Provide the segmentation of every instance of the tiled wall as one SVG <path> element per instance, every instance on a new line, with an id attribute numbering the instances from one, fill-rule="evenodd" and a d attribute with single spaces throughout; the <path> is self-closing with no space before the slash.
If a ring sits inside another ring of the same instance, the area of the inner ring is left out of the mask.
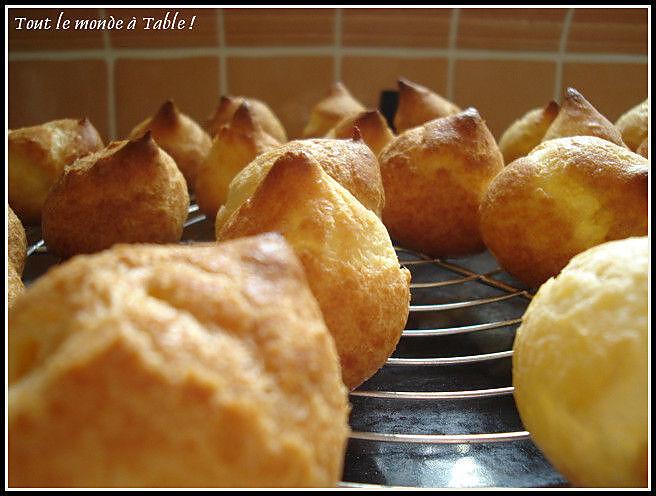
<path id="1" fill-rule="evenodd" d="M 574 85 L 612 120 L 647 96 L 647 9 L 527 9 L 316 9 L 176 9 L 187 22 L 195 15 L 194 30 L 170 31 L 29 31 L 16 29 L 15 17 L 56 17 L 61 10 L 67 19 L 132 18 L 163 16 L 169 9 L 9 9 L 9 127 L 19 127 L 58 118 L 87 115 L 106 138 L 121 137 L 168 98 L 173 98 L 182 110 L 202 121 L 212 112 L 221 94 L 239 94 L 258 97 L 270 103 L 293 137 L 300 134 L 312 105 L 321 98 L 332 81 L 341 79 L 366 106 L 377 106 L 381 89 L 394 89 L 399 75 L 429 86 L 462 106 L 477 106 L 497 137 L 510 122 L 530 108 L 559 97 L 562 87 Z"/>

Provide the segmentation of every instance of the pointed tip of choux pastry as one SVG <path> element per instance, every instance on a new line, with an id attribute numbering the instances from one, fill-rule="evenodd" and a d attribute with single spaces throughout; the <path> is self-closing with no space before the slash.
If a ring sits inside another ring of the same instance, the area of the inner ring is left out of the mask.
<path id="1" fill-rule="evenodd" d="M 555 118 L 560 110 L 560 106 L 556 101 L 552 100 L 545 106 L 543 111 L 544 115 L 549 116 L 553 119 Z"/>
<path id="2" fill-rule="evenodd" d="M 257 127 L 257 123 L 253 118 L 251 106 L 245 99 L 238 108 L 233 116 L 232 121 L 232 126 L 237 126 L 242 129 L 247 129 L 252 130 Z"/>
<path id="3" fill-rule="evenodd" d="M 179 112 L 173 100 L 172 99 L 168 99 L 161 105 L 158 111 L 154 117 L 154 120 L 165 121 L 172 121 L 177 119 Z"/>

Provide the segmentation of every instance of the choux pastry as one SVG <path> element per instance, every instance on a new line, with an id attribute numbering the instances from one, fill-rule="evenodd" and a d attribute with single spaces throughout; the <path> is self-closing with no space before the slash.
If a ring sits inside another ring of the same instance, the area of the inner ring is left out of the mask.
<path id="1" fill-rule="evenodd" d="M 163 104 L 155 115 L 146 119 L 133 128 L 128 139 L 138 139 L 149 129 L 153 138 L 162 149 L 171 156 L 182 173 L 189 187 L 193 188 L 200 165 L 207 155 L 211 147 L 211 138 L 195 121 L 188 116 L 180 112 L 172 101 L 168 100 Z"/>
<path id="2" fill-rule="evenodd" d="M 560 110 L 543 137 L 543 142 L 553 139 L 572 136 L 595 136 L 609 141 L 620 146 L 625 146 L 620 133 L 617 128 L 600 113 L 574 88 L 567 88 L 565 96 L 561 104 Z"/>
<path id="3" fill-rule="evenodd" d="M 234 114 L 243 102 L 247 102 L 251 109 L 251 113 L 254 121 L 258 122 L 264 131 L 281 143 L 287 142 L 287 135 L 284 127 L 269 106 L 257 99 L 240 96 L 222 96 L 218 105 L 214 113 L 205 124 L 205 128 L 212 137 L 216 136 L 224 125 L 231 122 Z"/>
<path id="4" fill-rule="evenodd" d="M 344 85 L 340 82 L 336 82 L 331 87 L 326 97 L 316 104 L 312 109 L 309 120 L 302 134 L 304 138 L 320 137 L 325 135 L 344 118 L 351 117 L 365 110 L 365 108 L 359 101 L 355 99 Z"/>
<path id="5" fill-rule="evenodd" d="M 280 232 L 294 249 L 305 269 L 311 289 L 318 302 L 329 330 L 334 337 L 341 364 L 343 381 L 349 389 L 355 388 L 382 367 L 395 348 L 407 320 L 410 296 L 409 289 L 410 273 L 400 266 L 387 232 L 378 217 L 329 175 L 309 152 L 299 149 L 288 151 L 277 159 L 255 191 L 215 230 L 218 241 L 272 231 Z"/>
<path id="6" fill-rule="evenodd" d="M 355 128 L 357 128 L 363 140 L 377 157 L 383 148 L 394 138 L 394 134 L 389 127 L 385 119 L 378 110 L 369 110 L 343 119 L 325 135 L 329 138 L 345 139 L 352 138 Z"/>
<path id="7" fill-rule="evenodd" d="M 545 141 L 527 155 L 506 166 L 492 181 L 481 204 L 481 230 L 485 243 L 504 269 L 531 287 L 537 287 L 549 278 L 558 274 L 574 255 L 607 241 L 646 234 L 648 205 L 648 161 L 643 157 L 601 138 L 589 136 L 576 136 Z"/>
<path id="8" fill-rule="evenodd" d="M 648 133 L 649 101 L 646 100 L 632 108 L 623 114 L 614 125 L 619 131 L 625 144 L 632 150 L 636 151 L 643 141 L 647 139 Z"/>
<path id="9" fill-rule="evenodd" d="M 32 225 L 40 223 L 43 204 L 50 188 L 61 175 L 65 166 L 86 155 L 103 147 L 102 139 L 90 121 L 86 119 L 66 119 L 51 121 L 41 125 L 22 128 L 9 131 L 7 140 L 8 146 L 8 185 L 9 203 L 25 225 Z"/>
<path id="10" fill-rule="evenodd" d="M 503 158 L 492 135 L 476 109 L 470 108 L 460 113 L 432 121 L 404 132 L 393 140 L 382 152 L 379 159 L 386 200 L 382 218 L 392 238 L 402 246 L 433 256 L 454 256 L 481 251 L 485 248 L 479 232 L 479 203 L 490 181 L 503 167 Z"/>
<path id="11" fill-rule="evenodd" d="M 284 487 L 335 486 L 341 475 L 348 432 L 348 401 L 335 348 L 297 257 L 279 235 L 270 234 L 227 243 L 186 246 L 120 245 L 99 254 L 80 256 L 56 267 L 35 282 L 10 310 L 8 397 L 8 484 L 12 487 Z"/>
<path id="12" fill-rule="evenodd" d="M 504 163 L 508 164 L 516 159 L 526 155 L 541 142 L 547 130 L 558 114 L 559 110 L 559 106 L 556 102 L 550 101 L 545 108 L 537 108 L 530 111 L 520 118 L 513 122 L 503 134 L 499 141 L 499 148 L 504 158 Z"/>
<path id="13" fill-rule="evenodd" d="M 648 483 L 648 294 L 649 250 L 647 236 L 603 243 L 575 256 L 556 278 L 549 280 L 540 288 L 528 307 L 515 337 L 513 360 L 514 397 L 523 423 L 534 441 L 554 466 L 575 486 L 594 487 L 646 487 Z"/>
<path id="14" fill-rule="evenodd" d="M 399 94 L 398 105 L 394 119 L 394 125 L 397 133 L 399 134 L 411 128 L 416 127 L 434 119 L 440 118 L 459 113 L 461 110 L 458 106 L 429 89 L 416 83 L 400 78 L 398 82 Z"/>
<path id="15" fill-rule="evenodd" d="M 189 205 L 189 198 L 184 178 L 173 159 L 161 149 L 148 132 L 136 140 L 113 142 L 101 151 L 88 155 L 66 168 L 65 172 L 52 188 L 44 204 L 42 226 L 43 236 L 49 250 L 62 257 L 69 257 L 76 254 L 100 251 L 117 243 L 167 243 L 180 241 Z"/>
<path id="16" fill-rule="evenodd" d="M 219 210 L 216 217 L 217 230 L 246 199 L 252 195 L 277 160 L 287 152 L 300 151 L 312 157 L 334 179 L 347 189 L 367 208 L 380 217 L 385 200 L 379 165 L 372 152 L 356 133 L 356 138 L 349 140 L 325 139 L 297 140 L 290 142 L 262 154 L 242 170 L 233 180 L 230 186 L 226 203 Z"/>
<path id="17" fill-rule="evenodd" d="M 243 102 L 235 113 L 230 124 L 223 126 L 214 139 L 209 153 L 201 165 L 196 182 L 195 191 L 198 204 L 201 210 L 207 215 L 214 219 L 219 207 L 225 203 L 230 183 L 236 174 L 260 154 L 281 144 L 276 139 L 266 133 L 254 117 L 249 103 Z"/>
<path id="18" fill-rule="evenodd" d="M 8 261 L 10 265 L 13 265 L 19 275 L 22 274 L 25 264 L 27 249 L 27 243 L 26 234 L 22 224 L 9 205 L 7 206 L 8 218 L 7 222 L 8 236 L 7 244 L 8 254 Z"/>

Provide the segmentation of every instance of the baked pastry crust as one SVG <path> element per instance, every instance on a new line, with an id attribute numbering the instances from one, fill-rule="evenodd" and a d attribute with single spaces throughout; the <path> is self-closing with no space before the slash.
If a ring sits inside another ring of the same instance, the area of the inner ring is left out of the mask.
<path id="1" fill-rule="evenodd" d="M 326 96 L 314 106 L 310 114 L 309 120 L 301 135 L 305 138 L 318 137 L 324 136 L 327 133 L 344 118 L 351 117 L 367 109 L 358 101 L 355 99 L 344 85 L 340 82 L 336 82 L 330 88 Z"/>
<path id="2" fill-rule="evenodd" d="M 522 421 L 533 439 L 553 465 L 576 487 L 646 487 L 648 482 L 648 294 L 649 250 L 647 236 L 604 243 L 575 256 L 556 278 L 549 280 L 540 288 L 527 309 L 514 341 L 513 368 L 514 395 Z"/>
<path id="3" fill-rule="evenodd" d="M 647 139 L 648 135 L 649 101 L 646 100 L 630 109 L 621 116 L 615 124 L 621 135 L 624 142 L 631 150 L 636 151 L 643 141 Z"/>
<path id="4" fill-rule="evenodd" d="M 7 241 L 8 255 L 8 260 L 9 264 L 14 266 L 19 276 L 22 274 L 25 264 L 27 249 L 27 243 L 26 234 L 22 224 L 9 205 L 7 207 L 8 217 L 7 221 L 8 237 Z"/>
<path id="5" fill-rule="evenodd" d="M 12 307 L 15 301 L 25 290 L 25 288 L 20 275 L 15 267 L 11 262 L 7 266 L 7 293 L 8 299 L 7 304 L 8 308 Z"/>
<path id="6" fill-rule="evenodd" d="M 223 126 L 213 140 L 211 149 L 200 167 L 195 188 L 196 198 L 201 210 L 212 219 L 216 216 L 219 207 L 226 202 L 229 186 L 233 178 L 247 165 L 260 154 L 281 144 L 277 140 L 265 132 L 254 117 L 249 103 L 243 102 L 235 113 L 230 124 Z"/>
<path id="7" fill-rule="evenodd" d="M 549 127 L 558 114 L 559 110 L 559 106 L 555 101 L 551 101 L 544 107 L 534 109 L 528 112 L 523 116 L 515 121 L 508 127 L 499 140 L 499 148 L 504 158 L 504 162 L 507 164 L 521 157 L 526 155 L 534 148 L 541 143 L 544 136 Z"/>
<path id="8" fill-rule="evenodd" d="M 423 86 L 406 79 L 401 78 L 398 80 L 399 96 L 398 105 L 394 120 L 395 129 L 398 134 L 432 120 L 459 113 L 461 110 L 458 106 L 431 90 Z"/>
<path id="9" fill-rule="evenodd" d="M 28 293 L 10 310 L 8 421 L 9 485 L 15 487 L 259 487 L 334 486 L 340 478 L 348 432 L 348 397 L 340 379 L 338 357 L 299 261 L 281 237 L 271 234 L 222 244 L 154 246 L 142 245 L 118 246 L 93 256 L 80 256 L 52 269 L 29 288 Z"/>
<path id="10" fill-rule="evenodd" d="M 638 147 L 635 152 L 646 158 L 648 158 L 648 153 L 649 139 L 647 136 Z"/>
<path id="11" fill-rule="evenodd" d="M 348 140 L 326 139 L 316 139 L 292 141 L 262 154 L 237 174 L 230 185 L 226 204 L 220 208 L 216 218 L 216 229 L 222 226 L 230 215 L 248 198 L 252 195 L 277 160 L 287 152 L 302 152 L 312 157 L 329 175 L 352 193 L 365 207 L 370 209 L 380 217 L 385 200 L 379 165 L 371 150 L 363 142 L 357 134 L 354 139 Z"/>
<path id="12" fill-rule="evenodd" d="M 251 108 L 251 112 L 254 120 L 258 122 L 265 132 L 277 140 L 281 143 L 286 142 L 288 138 L 284 127 L 275 114 L 268 105 L 258 99 L 239 96 L 222 96 L 218 105 L 213 115 L 209 117 L 205 124 L 205 128 L 212 137 L 216 136 L 224 125 L 229 124 L 232 120 L 235 113 L 242 103 L 247 102 Z"/>
<path id="13" fill-rule="evenodd" d="M 354 389 L 377 371 L 394 351 L 406 322 L 409 309 L 409 271 L 401 268 L 386 230 L 378 218 L 326 172 L 310 153 L 290 150 L 278 158 L 257 188 L 216 231 L 217 241 L 271 231 L 281 232 L 294 249 L 305 269 L 311 289 L 320 306 L 328 328 L 334 338 L 341 363 L 343 381 L 349 389 Z"/>
<path id="14" fill-rule="evenodd" d="M 63 175 L 52 188 L 44 204 L 42 228 L 44 239 L 50 251 L 62 257 L 68 257 L 81 253 L 91 253 L 108 248 L 116 243 L 136 243 L 140 242 L 161 243 L 177 242 L 181 239 L 184 222 L 187 216 L 189 199 L 184 178 L 172 158 L 158 146 L 148 132 L 137 140 L 113 142 L 104 149 L 80 159 L 66 169 Z"/>
<path id="15" fill-rule="evenodd" d="M 344 118 L 326 134 L 327 138 L 345 139 L 352 138 L 355 133 L 359 133 L 363 140 L 377 157 L 384 147 L 394 138 L 394 134 L 389 127 L 385 119 L 378 110 L 366 110 L 353 116 Z"/>
<path id="16" fill-rule="evenodd" d="M 379 158 L 386 200 L 382 219 L 392 238 L 402 246 L 434 256 L 453 256 L 480 251 L 485 248 L 479 232 L 479 203 L 490 181 L 503 167 L 503 159 L 494 139 L 477 110 L 470 108 L 458 114 L 432 121 L 402 133 L 384 149 Z"/>
<path id="17" fill-rule="evenodd" d="M 149 129 L 153 138 L 161 148 L 171 156 L 184 176 L 189 188 L 193 188 L 198 173 L 198 169 L 210 150 L 211 146 L 211 139 L 201 126 L 188 116 L 180 112 L 172 100 L 168 100 L 163 104 L 155 115 L 146 119 L 133 128 L 128 139 L 137 139 L 144 135 Z"/>
<path id="18" fill-rule="evenodd" d="M 537 287 L 549 278 L 558 274 L 574 255 L 603 242 L 647 234 L 648 190 L 648 163 L 645 158 L 606 140 L 590 136 L 576 136 L 545 141 L 528 155 L 509 164 L 492 181 L 481 204 L 481 230 L 485 243 L 504 269 L 531 287 Z"/>
<path id="19" fill-rule="evenodd" d="M 600 113 L 575 89 L 570 87 L 566 89 L 566 94 L 561 104 L 560 111 L 543 137 L 543 142 L 553 139 L 572 136 L 595 136 L 604 139 L 620 146 L 625 146 L 620 133 L 614 125 Z"/>
<path id="20" fill-rule="evenodd" d="M 9 131 L 7 140 L 8 146 L 8 184 L 9 202 L 17 215 L 26 224 L 31 225 L 40 223 L 43 204 L 50 188 L 61 175 L 65 166 L 86 155 L 102 148 L 103 144 L 101 137 L 88 119 L 64 119 L 52 121 L 36 126 L 27 127 Z"/>

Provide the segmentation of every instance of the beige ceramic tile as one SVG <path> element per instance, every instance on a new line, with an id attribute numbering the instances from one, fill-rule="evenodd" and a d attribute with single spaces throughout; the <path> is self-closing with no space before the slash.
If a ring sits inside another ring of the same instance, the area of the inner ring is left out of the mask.
<path id="1" fill-rule="evenodd" d="M 646 54 L 648 41 L 647 20 L 647 12 L 646 8 L 636 9 L 593 9 L 577 8 L 574 14 L 567 44 L 567 50 L 571 52 L 623 53 Z"/>

